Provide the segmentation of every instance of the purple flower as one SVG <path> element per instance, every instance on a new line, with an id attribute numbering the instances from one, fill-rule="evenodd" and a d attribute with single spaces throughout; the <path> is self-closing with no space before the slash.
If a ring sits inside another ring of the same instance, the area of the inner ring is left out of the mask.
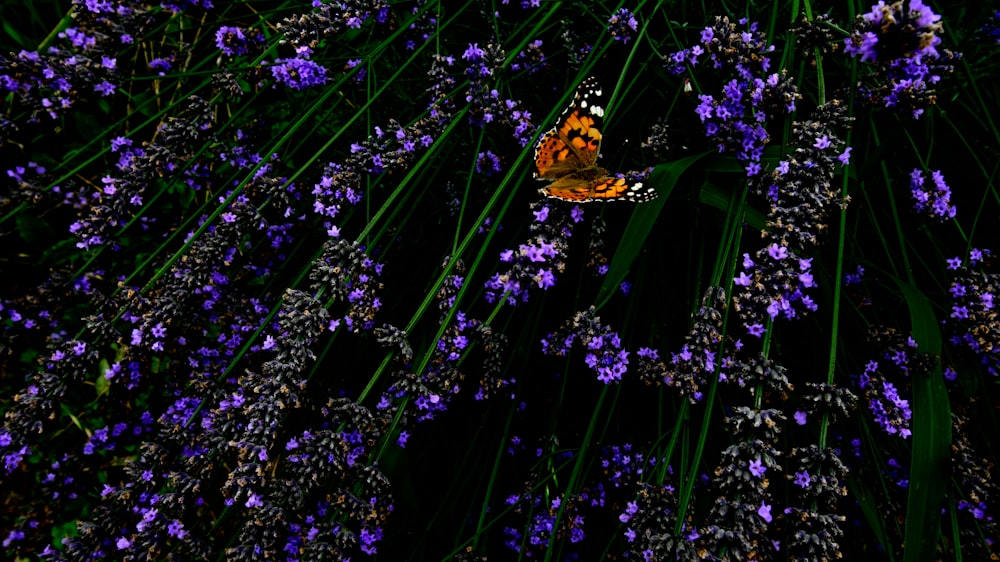
<path id="1" fill-rule="evenodd" d="M 499 157 L 490 151 L 486 151 L 479 154 L 475 168 L 476 172 L 489 176 L 499 173 L 502 169 Z"/>
<path id="2" fill-rule="evenodd" d="M 961 56 L 947 50 L 937 51 L 943 29 L 940 17 L 920 0 L 888 4 L 880 0 L 855 26 L 850 37 L 845 40 L 845 52 L 852 57 L 860 57 L 862 62 L 870 63 L 873 68 L 871 77 L 859 92 L 864 100 L 874 105 L 910 112 L 914 118 L 920 117 L 926 107 L 936 103 L 934 86 L 942 77 L 953 72 L 953 61 Z"/>
<path id="3" fill-rule="evenodd" d="M 377 526 L 373 528 L 364 527 L 362 528 L 359 536 L 360 548 L 367 555 L 372 556 L 377 553 L 377 543 L 381 541 L 383 537 L 383 529 Z"/>
<path id="4" fill-rule="evenodd" d="M 771 510 L 771 506 L 762 501 L 760 508 L 758 508 L 757 513 L 762 519 L 768 523 L 772 522 Z"/>
<path id="5" fill-rule="evenodd" d="M 545 354 L 561 356 L 569 352 L 570 346 L 574 341 L 579 341 L 588 351 L 585 356 L 585 364 L 597 373 L 597 379 L 606 384 L 619 381 L 627 370 L 629 362 L 629 352 L 622 349 L 620 337 L 608 327 L 601 324 L 599 318 L 595 314 L 595 309 L 592 307 L 586 311 L 577 313 L 572 320 L 566 322 L 560 330 L 550 334 L 542 340 L 542 349 Z"/>
<path id="6" fill-rule="evenodd" d="M 918 212 L 937 222 L 942 222 L 956 216 L 957 208 L 951 204 L 951 191 L 940 171 L 935 171 L 930 174 L 934 184 L 932 188 L 925 187 L 926 181 L 924 174 L 918 169 L 914 169 L 910 175 L 910 180 L 911 195 L 914 201 L 914 209 Z"/>
<path id="7" fill-rule="evenodd" d="M 479 48 L 478 43 L 470 44 L 469 45 L 465 52 L 463 53 L 462 58 L 473 62 L 480 60 L 484 57 L 485 51 Z"/>
<path id="8" fill-rule="evenodd" d="M 172 69 L 172 57 L 170 58 L 156 58 L 152 60 L 148 63 L 148 67 L 152 70 L 158 70 L 160 75 L 164 75 L 164 74 Z"/>
<path id="9" fill-rule="evenodd" d="M 846 147 L 844 152 L 838 155 L 837 159 L 841 164 L 845 166 L 849 164 L 850 158 L 850 154 L 852 150 L 852 147 Z"/>
<path id="10" fill-rule="evenodd" d="M 668 71 L 675 75 L 684 72 L 684 64 L 697 64 L 702 55 L 707 54 L 714 67 L 723 73 L 721 89 L 714 95 L 708 93 L 700 94 L 695 113 L 704 125 L 706 136 L 716 143 L 719 152 L 733 152 L 744 167 L 749 178 L 757 177 L 761 172 L 760 160 L 769 138 L 765 125 L 770 117 L 792 110 L 799 95 L 789 79 L 784 74 L 768 73 L 769 57 L 759 55 L 772 49 L 766 42 L 764 34 L 756 31 L 756 24 L 751 24 L 750 31 L 742 31 L 726 18 L 716 18 L 714 25 L 702 31 L 702 44 L 666 56 Z"/>
<path id="11" fill-rule="evenodd" d="M 326 69 L 322 66 L 310 60 L 302 58 L 290 58 L 288 59 L 279 59 L 269 67 L 272 75 L 276 82 L 295 90 L 300 90 L 325 84 L 327 80 Z"/>
<path id="12" fill-rule="evenodd" d="M 94 86 L 94 90 L 103 97 L 106 97 L 111 95 L 116 92 L 117 86 L 110 82 L 106 81 L 102 81 Z"/>
<path id="13" fill-rule="evenodd" d="M 811 483 L 812 479 L 808 472 L 804 471 L 794 473 L 796 474 L 793 483 L 803 488 L 807 488 Z"/>
<path id="14" fill-rule="evenodd" d="M 177 520 L 173 520 L 167 527 L 167 531 L 168 535 L 172 536 L 179 539 L 183 539 L 190 533 L 184 529 L 184 526 L 182 522 Z"/>
<path id="15" fill-rule="evenodd" d="M 627 43 L 634 37 L 637 30 L 638 23 L 633 14 L 627 8 L 621 8 L 614 14 L 610 18 L 608 22 L 608 31 L 615 40 L 623 43 Z"/>
<path id="16" fill-rule="evenodd" d="M 253 30 L 244 30 L 243 28 L 230 26 L 222 26 L 216 31 L 215 38 L 215 44 L 225 55 L 230 57 L 246 55 L 257 51 L 259 47 L 264 43 L 264 37 L 259 31 Z"/>
<path id="17" fill-rule="evenodd" d="M 539 271 L 535 278 L 540 288 L 545 289 L 551 288 L 555 283 L 555 278 L 550 269 L 539 270 Z"/>

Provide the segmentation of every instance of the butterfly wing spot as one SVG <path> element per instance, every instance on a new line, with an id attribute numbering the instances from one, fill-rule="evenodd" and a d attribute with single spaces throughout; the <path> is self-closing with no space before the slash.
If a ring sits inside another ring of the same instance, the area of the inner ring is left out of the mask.
<path id="1" fill-rule="evenodd" d="M 657 191 L 651 186 L 644 186 L 640 181 L 630 187 L 627 197 L 638 202 L 643 202 L 655 199 L 658 195 Z"/>
<path id="2" fill-rule="evenodd" d="M 630 183 L 625 178 L 603 178 L 596 181 L 592 184 L 590 189 L 592 197 L 598 199 L 626 199 L 636 201 L 645 201 L 654 198 L 657 193 L 652 188 L 646 187 L 640 182 Z"/>
<path id="3" fill-rule="evenodd" d="M 587 110 L 592 114 L 598 117 L 603 117 L 604 111 L 603 107 L 596 105 L 591 104 L 587 98 L 584 98 L 580 103 L 580 107 Z M 597 95 L 600 95 L 598 91 Z"/>
<path id="4" fill-rule="evenodd" d="M 601 118 L 603 118 L 604 110 L 602 106 L 593 104 L 593 101 L 599 101 L 603 96 L 603 92 L 599 85 L 594 77 L 588 77 L 581 85 L 574 97 L 574 102 L 589 113 Z"/>
<path id="5" fill-rule="evenodd" d="M 576 202 L 626 200 L 636 202 L 643 202 L 651 200 L 657 197 L 657 192 L 652 187 L 646 186 L 641 182 L 631 182 L 624 178 L 608 177 L 605 170 L 599 169 L 601 173 L 595 179 L 587 179 L 584 174 L 576 174 L 556 179 L 539 191 L 546 196 Z"/>

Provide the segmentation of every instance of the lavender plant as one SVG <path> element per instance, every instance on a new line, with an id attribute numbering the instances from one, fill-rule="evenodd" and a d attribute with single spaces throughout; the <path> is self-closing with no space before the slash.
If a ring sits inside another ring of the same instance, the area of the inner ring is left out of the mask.
<path id="1" fill-rule="evenodd" d="M 0 545 L 7 560 L 68 560 L 985 560 L 997 557 L 996 418 L 998 357 L 996 188 L 998 13 L 985 6 L 913 1 L 841 4 L 821 14 L 811 2 L 783 6 L 655 3 L 369 1 L 244 3 L 50 0 L 1 6 L 0 230 L 5 238 L 0 303 L 0 492 Z"/>

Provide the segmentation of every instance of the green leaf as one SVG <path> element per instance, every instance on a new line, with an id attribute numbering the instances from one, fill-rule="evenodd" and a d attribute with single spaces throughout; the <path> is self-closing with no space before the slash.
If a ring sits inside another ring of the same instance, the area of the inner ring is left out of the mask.
<path id="1" fill-rule="evenodd" d="M 110 388 L 111 382 L 106 378 L 106 374 L 110 369 L 110 365 L 107 360 L 102 358 L 99 362 L 98 376 L 96 377 L 95 386 L 98 396 L 102 396 L 107 393 Z"/>
<path id="2" fill-rule="evenodd" d="M 862 512 L 869 531 L 873 533 L 884 550 L 883 554 L 887 560 L 894 560 L 891 540 L 886 532 L 882 513 L 879 509 L 878 502 L 869 487 L 864 481 L 849 473 L 848 478 L 848 487 Z"/>
<path id="3" fill-rule="evenodd" d="M 46 243 L 50 241 L 55 237 L 53 230 L 48 222 L 29 211 L 18 213 L 15 218 L 18 232 L 23 240 L 30 243 Z"/>
<path id="4" fill-rule="evenodd" d="M 658 191 L 658 197 L 652 201 L 637 206 L 621 238 L 619 245 L 613 254 L 609 269 L 595 301 L 598 309 L 607 301 L 625 278 L 632 264 L 642 249 L 649 234 L 680 177 L 690 166 L 710 152 L 690 156 L 681 160 L 656 166 L 647 181 Z"/>
<path id="5" fill-rule="evenodd" d="M 926 375 L 914 375 L 912 382 L 913 393 L 912 416 L 912 454 L 904 540 L 904 562 L 932 561 L 937 559 L 936 549 L 941 529 L 941 508 L 946 492 L 946 468 L 951 447 L 951 424 L 949 399 L 944 385 L 941 366 L 939 362 L 932 372 Z M 926 295 L 914 286 L 897 280 L 908 305 L 912 322 L 912 336 L 917 341 L 919 351 L 937 356 L 941 353 L 941 336 L 935 316 Z"/>
<path id="6" fill-rule="evenodd" d="M 733 192 L 732 188 L 724 188 L 715 183 L 707 182 L 701 186 L 701 188 L 698 193 L 698 199 L 700 204 L 717 209 L 726 213 L 730 212 L 733 205 Z M 748 228 L 754 230 L 764 230 L 766 226 L 766 213 L 752 206 L 746 206 L 743 220 Z"/>

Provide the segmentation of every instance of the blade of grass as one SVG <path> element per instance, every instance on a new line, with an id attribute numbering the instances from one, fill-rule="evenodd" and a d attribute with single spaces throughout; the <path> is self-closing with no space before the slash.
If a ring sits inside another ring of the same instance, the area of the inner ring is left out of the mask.
<path id="1" fill-rule="evenodd" d="M 623 233 L 619 244 L 613 255 L 607 274 L 595 300 L 599 310 L 614 293 L 627 274 L 629 269 L 641 250 L 663 208 L 681 176 L 688 168 L 710 152 L 698 154 L 667 164 L 658 165 L 650 175 L 648 181 L 658 189 L 659 197 L 651 202 L 638 205 Z"/>
<path id="2" fill-rule="evenodd" d="M 951 445 L 951 427 L 949 399 L 944 385 L 940 363 L 929 373 L 916 375 L 912 380 L 913 396 L 912 416 L 913 422 L 911 469 L 905 527 L 904 562 L 931 561 L 937 559 L 936 546 L 940 538 L 941 524 L 941 507 L 946 491 L 945 467 L 948 462 Z M 916 286 L 896 280 L 905 298 L 911 315 L 913 336 L 922 352 L 938 357 L 941 351 L 941 335 L 928 298 Z"/>

